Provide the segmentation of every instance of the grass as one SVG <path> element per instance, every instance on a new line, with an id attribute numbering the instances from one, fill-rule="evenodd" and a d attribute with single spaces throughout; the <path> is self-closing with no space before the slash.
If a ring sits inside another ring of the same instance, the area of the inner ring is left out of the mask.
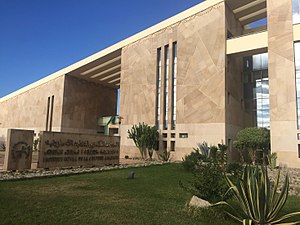
<path id="1" fill-rule="evenodd" d="M 164 225 L 209 224 L 222 225 L 237 224 L 226 216 L 218 209 L 208 209 L 195 213 L 188 211 L 185 207 L 186 202 L 190 199 L 191 195 L 180 188 L 178 184 L 179 180 L 187 179 L 191 177 L 190 173 L 185 172 L 179 164 L 170 164 L 168 165 L 143 168 L 127 169 L 72 176 L 43 179 L 37 179 L 18 181 L 0 182 L 0 225 L 13 225 L 17 224 L 28 225 L 97 225 L 129 225 L 133 224 L 142 225 Z M 288 202 L 285 208 L 286 213 L 299 210 L 299 202 L 300 198 L 291 197 Z M 126 179 L 127 175 L 131 171 L 136 172 L 136 179 L 130 180 Z"/>

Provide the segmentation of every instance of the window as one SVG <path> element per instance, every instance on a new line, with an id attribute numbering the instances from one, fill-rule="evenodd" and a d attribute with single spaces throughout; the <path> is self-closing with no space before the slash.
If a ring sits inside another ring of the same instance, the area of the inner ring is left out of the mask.
<path id="1" fill-rule="evenodd" d="M 46 118 L 46 131 L 52 131 L 53 114 L 54 106 L 54 94 L 52 97 L 48 97 L 47 105 Z"/>
<path id="2" fill-rule="evenodd" d="M 165 47 L 165 69 L 164 86 L 164 127 L 163 127 L 166 131 L 168 128 L 168 124 L 169 102 L 168 100 L 169 96 L 169 90 L 168 92 L 169 86 L 169 47 L 167 44 Z"/>
<path id="3" fill-rule="evenodd" d="M 171 141 L 170 151 L 175 151 L 175 141 Z"/>
<path id="4" fill-rule="evenodd" d="M 298 158 L 300 158 L 300 144 L 298 144 Z"/>
<path id="5" fill-rule="evenodd" d="M 162 52 L 160 47 L 158 50 L 157 48 L 157 76 L 156 93 L 156 125 L 157 129 L 159 129 L 160 119 L 160 102 L 161 94 L 160 96 L 161 84 L 161 77 L 162 59 Z"/>
<path id="6" fill-rule="evenodd" d="M 48 97 L 47 104 L 46 119 L 46 129 L 44 130 L 48 131 L 49 122 L 50 108 L 50 97 Z"/>
<path id="7" fill-rule="evenodd" d="M 188 133 L 180 133 L 179 136 L 179 138 L 188 138 Z"/>
<path id="8" fill-rule="evenodd" d="M 293 24 L 295 24 L 300 23 L 300 0 L 294 0 L 292 1 L 293 17 Z"/>
<path id="9" fill-rule="evenodd" d="M 252 126 L 263 127 L 270 128 L 269 97 L 269 90 L 268 67 L 268 56 L 267 52 L 262 54 L 254 55 L 251 57 L 244 57 L 244 80 L 243 78 L 244 85 L 244 101 L 242 101 L 243 106 L 247 112 L 251 115 L 252 121 Z"/>
<path id="10" fill-rule="evenodd" d="M 300 128 L 300 42 L 298 42 L 294 44 L 295 50 L 294 48 L 295 54 L 295 59 L 296 77 L 296 94 L 297 102 L 296 106 L 297 114 L 297 123 L 298 131 Z"/>
<path id="11" fill-rule="evenodd" d="M 163 141 L 163 151 L 167 151 L 167 141 Z"/>
<path id="12" fill-rule="evenodd" d="M 176 127 L 176 102 L 177 84 L 177 42 L 174 42 L 173 45 L 173 57 L 172 62 L 173 66 L 172 83 L 172 122 L 171 120 L 172 127 L 171 127 L 173 131 Z"/>
<path id="13" fill-rule="evenodd" d="M 49 131 L 52 131 L 52 127 L 53 117 L 54 101 L 54 96 L 52 96 L 51 101 L 51 105 L 50 120 L 49 127 Z"/>

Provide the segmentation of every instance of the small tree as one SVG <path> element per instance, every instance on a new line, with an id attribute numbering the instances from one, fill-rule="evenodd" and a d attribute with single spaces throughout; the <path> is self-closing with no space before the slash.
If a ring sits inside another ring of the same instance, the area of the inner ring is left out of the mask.
<path id="1" fill-rule="evenodd" d="M 138 125 L 134 125 L 131 129 L 132 130 L 128 130 L 128 138 L 133 140 L 136 146 L 139 150 L 143 159 L 146 157 L 146 152 L 148 149 L 148 153 L 151 160 L 152 159 L 153 151 L 158 140 L 159 135 L 157 130 L 155 126 L 152 127 L 148 125 L 143 122 L 144 123 L 139 123 Z"/>
<path id="2" fill-rule="evenodd" d="M 246 150 L 248 153 L 250 157 L 253 164 L 255 164 L 255 163 L 257 159 L 257 154 L 258 150 L 262 151 L 264 155 L 267 155 L 270 149 L 270 132 L 267 128 L 263 128 L 249 127 L 251 128 L 246 128 L 238 132 L 237 136 L 237 140 L 234 143 L 234 147 L 235 147 L 241 151 Z"/>

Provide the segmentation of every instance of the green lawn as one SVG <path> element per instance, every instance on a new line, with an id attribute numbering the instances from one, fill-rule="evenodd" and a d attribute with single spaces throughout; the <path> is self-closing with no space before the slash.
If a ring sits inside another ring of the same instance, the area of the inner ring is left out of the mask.
<path id="1" fill-rule="evenodd" d="M 192 175 L 183 171 L 180 164 L 170 164 L 168 165 L 143 168 L 127 169 L 64 177 L 5 182 L 0 182 L 0 225 L 12 225 L 16 224 L 29 225 L 101 225 L 121 225 L 125 224 L 132 225 L 156 225 L 160 224 L 165 225 L 173 225 L 212 224 L 217 225 L 236 224 L 218 210 L 207 210 L 194 214 L 185 210 L 185 203 L 190 199 L 191 195 L 180 188 L 178 184 L 179 180 L 188 179 Z M 300 209 L 300 198 L 293 197 L 289 199 L 286 207 L 288 211 L 295 211 Z M 129 171 L 134 171 L 136 174 L 136 179 L 132 180 L 126 180 Z"/>

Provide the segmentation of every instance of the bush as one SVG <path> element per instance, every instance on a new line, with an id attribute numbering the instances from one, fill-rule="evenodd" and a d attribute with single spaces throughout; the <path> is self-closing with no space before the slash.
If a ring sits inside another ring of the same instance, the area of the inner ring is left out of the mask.
<path id="1" fill-rule="evenodd" d="M 238 176 L 242 170 L 242 166 L 238 164 L 228 164 L 226 150 L 227 152 L 227 146 L 222 144 L 218 144 L 218 146 L 212 146 L 208 147 L 207 143 L 203 142 L 202 144 L 198 144 L 198 147 L 193 149 L 195 150 L 192 153 L 184 158 L 182 164 L 185 170 L 192 171 L 194 175 L 192 180 L 184 182 L 181 181 L 180 184 L 184 189 L 202 199 L 206 200 L 210 202 L 214 202 L 219 201 L 224 198 L 224 194 L 228 189 L 227 184 L 225 178 L 225 174 L 230 172 L 230 176 Z"/>
<path id="2" fill-rule="evenodd" d="M 200 149 L 194 149 L 192 153 L 188 155 L 186 155 L 183 159 L 183 163 L 182 161 L 183 168 L 187 171 L 193 172 L 195 169 L 197 164 L 203 157 L 199 150 Z"/>
<path id="3" fill-rule="evenodd" d="M 234 147 L 238 149 L 240 151 L 241 157 L 243 162 L 245 162 L 244 155 L 245 155 L 250 157 L 250 163 L 255 164 L 263 164 L 267 161 L 266 158 L 270 150 L 270 132 L 269 130 L 265 128 L 250 127 L 242 130 L 238 132 L 237 136 L 237 140 L 234 143 Z"/>
<path id="4" fill-rule="evenodd" d="M 6 149 L 6 145 L 7 144 L 3 143 L 0 145 L 0 149 L 3 151 L 7 150 Z"/>
<path id="5" fill-rule="evenodd" d="M 219 201 L 223 199 L 224 195 L 228 189 L 225 178 L 223 173 L 219 166 L 217 166 L 211 162 L 205 162 L 198 164 L 197 170 L 194 170 L 194 175 L 193 180 L 184 182 L 180 181 L 180 186 L 184 188 L 185 190 L 198 197 L 207 201 L 211 202 L 215 202 Z"/>

